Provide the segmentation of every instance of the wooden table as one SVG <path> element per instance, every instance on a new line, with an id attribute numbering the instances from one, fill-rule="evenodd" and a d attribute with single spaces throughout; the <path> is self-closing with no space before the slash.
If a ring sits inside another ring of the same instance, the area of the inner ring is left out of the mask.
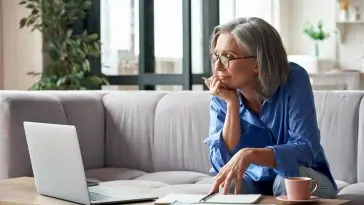
<path id="1" fill-rule="evenodd" d="M 34 183 L 33 178 L 27 177 L 18 178 L 8 179 L 0 181 L 0 205 L 31 205 L 35 204 L 44 205 L 69 205 L 74 203 L 67 202 L 49 197 L 39 195 L 36 191 Z M 271 196 L 264 196 L 259 202 L 258 204 L 286 204 L 277 200 Z M 349 201 L 343 200 L 327 200 L 325 199 L 315 204 L 348 204 Z M 136 203 L 139 205 L 151 205 L 154 203 L 150 202 L 148 203 Z"/>

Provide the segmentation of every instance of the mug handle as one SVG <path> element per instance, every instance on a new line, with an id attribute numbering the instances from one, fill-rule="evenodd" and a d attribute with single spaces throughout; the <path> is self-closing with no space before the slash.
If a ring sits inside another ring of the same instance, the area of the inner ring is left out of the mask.
<path id="1" fill-rule="evenodd" d="M 311 195 L 315 192 L 318 187 L 318 185 L 316 181 L 317 180 L 311 180 L 313 181 L 315 185 L 314 184 L 314 188 L 311 192 Z"/>

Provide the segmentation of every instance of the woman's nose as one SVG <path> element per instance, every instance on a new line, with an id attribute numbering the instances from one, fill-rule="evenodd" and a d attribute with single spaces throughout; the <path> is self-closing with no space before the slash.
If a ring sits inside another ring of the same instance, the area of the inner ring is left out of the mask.
<path id="1" fill-rule="evenodd" d="M 223 66 L 223 65 L 220 60 L 218 60 L 215 62 L 214 69 L 216 71 L 224 71 L 225 70 Z"/>

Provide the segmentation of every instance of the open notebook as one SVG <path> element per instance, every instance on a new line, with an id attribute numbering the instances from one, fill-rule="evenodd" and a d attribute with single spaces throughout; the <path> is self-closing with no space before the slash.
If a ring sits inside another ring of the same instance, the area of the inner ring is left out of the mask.
<path id="1" fill-rule="evenodd" d="M 251 195 L 230 195 L 216 194 L 211 196 L 205 200 L 201 200 L 206 197 L 206 195 L 192 194 L 169 194 L 164 197 L 160 198 L 154 202 L 154 204 L 159 205 L 164 205 L 171 204 L 177 201 L 192 204 L 246 204 L 250 204 L 254 203 L 259 199 L 261 195 L 257 194 Z"/>

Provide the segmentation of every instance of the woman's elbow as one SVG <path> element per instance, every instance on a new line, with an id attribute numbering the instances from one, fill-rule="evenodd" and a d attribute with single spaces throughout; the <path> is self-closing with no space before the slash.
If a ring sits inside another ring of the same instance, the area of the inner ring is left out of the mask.
<path id="1" fill-rule="evenodd" d="M 302 164 L 307 165 L 305 166 L 311 167 L 313 164 L 317 155 L 319 152 L 319 146 L 316 145 L 309 142 L 304 142 L 299 144 L 298 145 L 298 149 L 300 150 L 299 154 L 303 156 L 299 157 L 300 159 L 301 157 Z"/>

